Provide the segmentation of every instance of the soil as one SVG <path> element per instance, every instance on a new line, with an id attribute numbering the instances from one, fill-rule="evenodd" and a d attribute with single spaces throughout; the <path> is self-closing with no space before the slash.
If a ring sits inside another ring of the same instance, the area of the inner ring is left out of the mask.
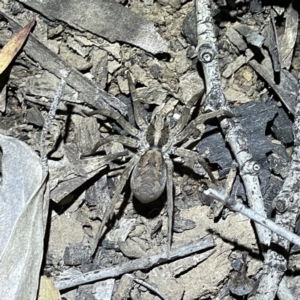
<path id="1" fill-rule="evenodd" d="M 35 15 L 37 23 L 32 34 L 44 47 L 31 44 L 32 49 L 22 51 L 7 74 L 6 87 L 0 94 L 0 132 L 26 142 L 33 150 L 39 152 L 39 140 L 44 120 L 59 83 L 59 67 L 69 66 L 78 78 L 67 85 L 58 111 L 51 125 L 46 143 L 50 169 L 49 185 L 51 201 L 42 274 L 57 280 L 63 276 L 109 268 L 167 251 L 168 237 L 168 216 L 165 192 L 153 205 L 144 206 L 131 196 L 129 183 L 125 186 L 123 196 L 118 200 L 114 209 L 115 215 L 109 223 L 94 255 L 91 250 L 105 212 L 119 183 L 121 174 L 128 157 L 122 157 L 100 166 L 96 157 L 93 164 L 83 166 L 81 155 L 90 153 L 97 141 L 113 135 L 131 136 L 112 119 L 90 116 L 84 113 L 100 109 L 108 109 L 121 114 L 135 127 L 135 123 L 126 72 L 130 71 L 136 81 L 136 95 L 142 102 L 142 115 L 149 120 L 156 111 L 164 110 L 172 127 L 178 120 L 184 107 L 193 96 L 205 91 L 203 70 L 197 59 L 197 40 L 194 2 L 181 0 L 118 0 L 120 11 L 134 13 L 119 21 L 139 29 L 154 27 L 155 34 L 150 30 L 135 36 L 123 31 L 114 37 L 110 34 L 118 25 L 108 20 L 105 37 L 72 19 L 73 10 L 55 14 L 55 7 L 39 6 L 33 1 L 0 0 L 0 11 L 24 27 Z M 255 291 L 263 269 L 263 253 L 258 243 L 253 224 L 246 217 L 231 211 L 204 195 L 209 177 L 200 165 L 192 166 L 187 162 L 174 157 L 174 216 L 172 250 L 211 235 L 216 246 L 199 253 L 143 270 L 135 270 L 129 277 L 125 274 L 97 282 L 90 282 L 61 292 L 61 299 L 112 299 L 155 300 L 160 298 L 157 291 L 167 299 L 189 300 L 196 299 L 245 299 Z M 275 218 L 275 212 L 272 203 L 288 174 L 293 146 L 293 115 L 289 109 L 290 103 L 285 103 L 287 89 L 281 86 L 274 88 L 251 62 L 261 63 L 263 57 L 270 60 L 272 53 L 266 42 L 270 36 L 270 13 L 274 20 L 279 44 L 282 45 L 294 28 L 286 19 L 291 12 L 289 6 L 260 6 L 258 1 L 241 0 L 237 1 L 215 0 L 212 4 L 219 54 L 219 64 L 225 96 L 234 113 L 240 118 L 254 160 L 260 164 L 259 179 L 268 217 Z M 219 183 L 223 186 L 233 162 L 233 155 L 222 134 L 216 119 L 196 127 L 202 135 L 202 140 L 189 146 L 206 159 Z M 299 44 L 290 42 L 291 54 L 287 55 L 280 46 L 282 67 L 285 73 L 281 77 L 290 87 L 294 86 L 299 68 Z M 115 140 L 97 149 L 98 157 L 128 150 L 130 155 L 136 152 Z M 299 254 L 291 254 L 287 273 L 290 285 L 298 279 Z M 3 17 L 0 21 L 0 40 L 3 45 L 12 35 L 11 25 Z M 239 175 L 234 184 L 235 197 L 246 204 L 247 197 Z M 192 116 L 202 113 L 203 109 L 198 105 L 190 110 Z M 292 293 L 296 300 L 300 290 L 295 284 Z M 133 278 L 142 280 L 153 287 L 153 291 Z M 98 23 L 91 14 L 90 23 Z"/>

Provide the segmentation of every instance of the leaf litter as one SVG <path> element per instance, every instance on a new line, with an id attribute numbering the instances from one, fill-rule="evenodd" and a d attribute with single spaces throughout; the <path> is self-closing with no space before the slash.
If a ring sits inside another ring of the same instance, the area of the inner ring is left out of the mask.
<path id="1" fill-rule="evenodd" d="M 53 7 L 45 9 L 46 1 L 37 9 L 36 2 L 10 1 L 10 6 L 0 5 L 5 26 L 0 29 L 3 37 L 10 36 L 10 28 L 14 31 L 31 19 L 33 6 L 43 17 L 37 15 L 37 27 L 13 65 L 6 95 L 8 100 L 0 125 L 1 133 L 23 140 L 34 150 L 38 150 L 41 122 L 29 123 L 31 108 L 44 119 L 60 76 L 59 71 L 67 66 L 70 72 L 67 81 L 68 96 L 63 99 L 46 140 L 50 169 L 48 186 L 52 202 L 48 250 L 42 272 L 53 278 L 58 286 L 65 280 L 87 275 L 101 267 L 112 272 L 123 265 L 132 266 L 134 278 L 148 284 L 152 290 L 118 272 L 115 278 L 87 284 L 68 292 L 60 291 L 66 299 L 85 297 L 93 299 L 158 299 L 161 295 L 168 299 L 235 299 L 250 292 L 249 281 L 259 283 L 263 272 L 263 256 L 257 243 L 251 222 L 244 217 L 221 208 L 213 201 L 205 199 L 202 184 L 198 177 L 180 167 L 179 161 L 174 180 L 175 220 L 187 220 L 176 223 L 173 244 L 173 249 L 199 240 L 210 233 L 214 237 L 215 247 L 211 250 L 142 271 L 133 268 L 135 259 L 142 259 L 165 251 L 167 228 L 167 218 L 163 207 L 151 210 L 155 217 L 150 216 L 130 200 L 127 189 L 124 198 L 130 202 L 124 209 L 120 199 L 114 211 L 121 211 L 113 221 L 95 256 L 87 258 L 86 248 L 92 243 L 104 211 L 118 183 L 118 176 L 127 157 L 120 156 L 117 160 L 110 160 L 104 155 L 115 155 L 129 149 L 115 142 L 100 148 L 99 156 L 81 159 L 80 155 L 93 148 L 99 137 L 103 138 L 120 129 L 106 119 L 99 120 L 96 116 L 87 118 L 83 110 L 104 109 L 116 110 L 131 120 L 129 102 L 124 100 L 124 96 L 129 96 L 125 71 L 130 70 L 139 83 L 138 96 L 149 101 L 142 106 L 144 117 L 148 117 L 154 109 L 153 102 L 162 109 L 167 100 L 174 104 L 167 110 L 172 124 L 181 114 L 185 102 L 205 87 L 197 66 L 195 47 L 186 37 L 196 35 L 196 26 L 190 18 L 194 9 L 194 2 L 160 1 L 119 1 L 118 7 L 136 15 L 141 22 L 154 23 L 159 37 L 169 43 L 169 49 L 158 48 L 169 53 L 154 55 L 155 42 L 133 42 L 121 36 L 113 40 L 96 30 L 74 21 L 71 11 L 65 11 L 59 18 L 53 19 Z M 258 7 L 255 1 L 240 1 L 229 6 L 225 1 L 218 1 L 213 4 L 218 33 L 219 62 L 225 94 L 231 106 L 237 106 L 243 116 L 242 124 L 249 140 L 265 146 L 252 150 L 262 166 L 259 175 L 263 197 L 271 215 L 273 209 L 272 202 L 286 175 L 283 164 L 288 163 L 293 142 L 279 131 L 283 127 L 292 137 L 292 116 L 295 111 L 299 46 L 295 42 L 295 23 L 287 17 L 296 18 L 295 7 L 280 8 L 275 6 Z M 217 126 L 213 123 L 196 149 L 213 164 L 214 172 L 221 180 L 226 177 L 232 163 L 231 151 L 227 151 Z M 278 71 L 279 66 L 277 61 L 276 49 L 285 52 L 280 84 L 273 80 L 272 59 Z M 246 202 L 246 193 L 238 177 L 231 192 Z M 297 276 L 288 276 L 283 280 L 278 293 L 290 286 Z M 268 120 L 256 112 L 263 106 L 269 107 Z M 290 270 L 296 270 L 297 254 L 291 254 Z M 272 36 L 268 35 L 270 28 L 269 13 L 274 19 Z M 272 40 L 269 48 L 262 43 L 267 37 Z M 297 288 L 288 290 L 297 298 Z M 285 51 L 281 45 L 282 41 L 288 44 Z M 116 26 L 107 21 L 108 29 Z M 242 270 L 235 266 L 243 263 Z M 266 58 L 262 64 L 260 54 Z M 0 39 L 2 45 L 8 40 Z M 112 35 L 113 31 L 107 30 L 107 34 Z M 186 221 L 194 226 L 185 226 Z M 281 31 L 285 33 L 276 38 Z"/>

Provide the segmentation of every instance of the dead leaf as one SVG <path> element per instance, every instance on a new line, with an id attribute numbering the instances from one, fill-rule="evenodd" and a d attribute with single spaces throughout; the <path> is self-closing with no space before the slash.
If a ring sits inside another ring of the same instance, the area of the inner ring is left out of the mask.
<path id="1" fill-rule="evenodd" d="M 0 230 L 1 234 L 0 247 L 0 299 L 17 299 L 36 300 L 40 270 L 43 254 L 44 231 L 43 212 L 43 208 L 45 204 L 44 191 L 46 178 L 42 176 L 42 168 L 40 159 L 36 153 L 27 145 L 23 142 L 11 137 L 0 135 L 0 145 L 3 154 L 2 159 L 2 181 L 0 187 Z"/>
<path id="2" fill-rule="evenodd" d="M 35 19 L 33 19 L 33 20 L 20 30 L 0 51 L 0 74 L 4 73 L 3 72 L 9 65 L 16 55 L 20 50 L 24 44 L 32 28 L 35 24 Z"/>
<path id="3" fill-rule="evenodd" d="M 57 300 L 61 299 L 60 294 L 56 287 L 55 287 L 52 279 L 45 276 L 42 276 L 40 279 L 40 285 L 38 297 L 38 300 Z"/>
<path id="4" fill-rule="evenodd" d="M 153 23 L 138 15 L 114 0 L 86 0 L 84 3 L 84 9 L 82 9 L 82 2 L 74 0 L 67 0 L 63 1 L 57 0 L 32 0 L 30 1 L 24 0 L 19 1 L 30 7 L 34 10 L 39 12 L 53 21 L 58 20 L 71 25 L 73 27 L 82 28 L 99 36 L 103 37 L 111 42 L 120 41 L 134 45 L 154 54 L 161 52 L 167 52 L 169 44 L 156 30 Z"/>

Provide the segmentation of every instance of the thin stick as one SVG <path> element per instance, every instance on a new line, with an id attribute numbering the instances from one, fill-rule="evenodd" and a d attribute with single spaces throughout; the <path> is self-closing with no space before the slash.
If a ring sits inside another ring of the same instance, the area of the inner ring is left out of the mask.
<path id="1" fill-rule="evenodd" d="M 67 277 L 55 280 L 54 284 L 58 290 L 63 290 L 77 286 L 82 284 L 86 284 L 92 282 L 109 278 L 114 278 L 127 273 L 133 272 L 139 270 L 143 270 L 152 268 L 158 265 L 188 256 L 197 252 L 212 248 L 215 244 L 212 236 L 207 236 L 199 241 L 185 245 L 175 249 L 171 249 L 169 254 L 165 251 L 161 253 L 127 262 L 117 266 L 103 269 L 96 270 L 73 276 L 74 277 Z"/>
<path id="2" fill-rule="evenodd" d="M 250 219 L 256 222 L 269 229 L 273 232 L 283 237 L 289 241 L 300 246 L 300 236 L 297 235 L 288 230 L 262 215 L 255 211 L 247 207 L 241 203 L 236 201 L 232 198 L 230 198 L 222 193 L 214 189 L 210 188 L 204 192 L 205 194 L 212 197 L 217 200 L 223 203 L 230 209 L 236 212 L 238 212 L 244 215 Z"/>
<path id="3" fill-rule="evenodd" d="M 65 70 L 61 70 L 61 75 L 62 75 L 59 86 L 57 90 L 48 114 L 45 120 L 44 125 L 42 129 L 40 140 L 40 151 L 42 166 L 44 174 L 47 174 L 49 170 L 48 162 L 45 144 L 46 136 L 49 130 L 52 121 L 55 116 L 57 108 L 63 93 L 65 85 L 66 85 L 66 77 L 67 79 L 69 73 Z"/>
<path id="4" fill-rule="evenodd" d="M 148 283 L 143 280 L 141 280 L 137 278 L 136 278 L 130 274 L 124 274 L 139 284 L 145 287 L 156 294 L 163 300 L 167 300 L 169 299 L 165 296 L 159 291 L 154 287 Z"/>

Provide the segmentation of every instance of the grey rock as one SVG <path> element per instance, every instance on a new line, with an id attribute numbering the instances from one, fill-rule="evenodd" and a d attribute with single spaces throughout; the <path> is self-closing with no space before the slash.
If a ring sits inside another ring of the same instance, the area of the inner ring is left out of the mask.
<path id="1" fill-rule="evenodd" d="M 196 22 L 196 17 L 195 10 L 190 11 L 183 21 L 182 32 L 182 34 L 188 42 L 194 46 L 197 46 L 197 41 Z"/>
<path id="2" fill-rule="evenodd" d="M 286 178 L 288 176 L 290 168 L 290 158 L 287 154 L 285 147 L 282 144 L 278 145 L 274 144 L 273 147 L 273 152 L 272 154 L 268 156 L 268 161 L 272 170 L 276 175 L 280 175 L 282 178 Z"/>
<path id="3" fill-rule="evenodd" d="M 240 116 L 239 119 L 244 130 L 247 138 L 250 151 L 253 155 L 253 159 L 262 165 L 267 161 L 266 154 L 273 150 L 272 144 L 265 134 L 267 123 L 273 119 L 277 111 L 276 105 L 272 103 L 263 103 L 252 101 L 239 107 L 233 108 L 233 113 Z M 197 147 L 198 153 L 203 154 L 208 148 L 210 151 L 208 157 L 207 157 L 210 163 L 217 163 L 222 170 L 220 170 L 220 175 L 222 176 L 227 173 L 232 163 L 232 157 L 228 148 L 226 147 L 224 139 L 217 126 L 207 126 L 203 139 L 198 143 Z"/>
<path id="4" fill-rule="evenodd" d="M 264 200 L 265 208 L 267 215 L 268 218 L 270 218 L 273 210 L 273 208 L 272 204 L 274 199 L 278 194 L 281 189 L 283 184 L 283 180 L 282 180 L 278 177 L 271 174 L 268 188 L 265 194 L 264 195 Z"/>
<path id="5" fill-rule="evenodd" d="M 252 45 L 257 47 L 261 47 L 262 46 L 265 39 L 264 38 L 264 37 L 256 32 L 252 32 L 247 38 L 247 41 Z"/>
<path id="6" fill-rule="evenodd" d="M 91 251 L 90 247 L 82 244 L 76 244 L 66 247 L 63 259 L 65 265 L 74 266 L 89 263 L 91 260 Z"/>
<path id="7" fill-rule="evenodd" d="M 96 300 L 96 299 L 93 294 L 93 286 L 91 283 L 90 285 L 86 285 L 80 286 L 78 288 L 78 292 L 76 296 L 75 300 Z"/>
<path id="8" fill-rule="evenodd" d="M 44 119 L 40 111 L 35 106 L 27 110 L 27 114 L 26 119 L 27 119 L 27 123 L 36 125 L 40 127 L 42 127 L 44 124 Z"/>
<path id="9" fill-rule="evenodd" d="M 156 79 L 160 78 L 162 75 L 162 67 L 160 65 L 156 64 L 152 64 L 151 66 L 150 64 L 149 70 L 152 76 Z"/>
<path id="10" fill-rule="evenodd" d="M 173 231 L 177 233 L 179 233 L 183 232 L 187 230 L 190 230 L 196 227 L 196 223 L 192 220 L 186 219 L 179 216 L 175 216 L 174 220 Z"/>
<path id="11" fill-rule="evenodd" d="M 262 0 L 252 0 L 252 1 L 250 5 L 250 11 L 253 13 L 258 13 L 263 11 Z"/>
<path id="12" fill-rule="evenodd" d="M 275 137 L 284 144 L 288 144 L 293 143 L 294 139 L 293 130 L 293 123 L 292 121 L 286 112 L 283 108 L 279 108 L 278 110 L 278 114 L 275 119 L 271 127 Z"/>

